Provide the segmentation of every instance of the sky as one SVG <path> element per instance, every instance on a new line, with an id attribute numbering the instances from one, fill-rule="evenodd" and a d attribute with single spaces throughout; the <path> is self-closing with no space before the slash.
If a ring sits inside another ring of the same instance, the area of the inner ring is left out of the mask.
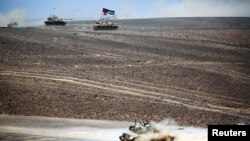
<path id="1" fill-rule="evenodd" d="M 77 20 L 89 20 L 98 19 L 101 15 L 101 11 L 103 7 L 116 11 L 116 17 L 119 19 L 148 18 L 167 17 L 250 17 L 250 0 L 0 0 L 0 25 L 12 21 L 21 21 L 44 20 L 50 15 L 54 14 L 62 18 Z"/>

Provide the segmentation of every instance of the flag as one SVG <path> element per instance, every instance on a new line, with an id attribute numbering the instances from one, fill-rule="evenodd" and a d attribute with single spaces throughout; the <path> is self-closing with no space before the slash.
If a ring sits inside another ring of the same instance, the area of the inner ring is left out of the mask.
<path id="1" fill-rule="evenodd" d="M 115 11 L 104 8 L 103 9 L 102 11 L 104 15 L 110 14 L 111 15 L 115 15 Z"/>

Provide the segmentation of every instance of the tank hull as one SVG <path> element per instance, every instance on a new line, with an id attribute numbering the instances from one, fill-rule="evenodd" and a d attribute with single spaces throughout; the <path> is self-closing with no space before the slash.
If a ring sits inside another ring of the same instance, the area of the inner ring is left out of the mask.
<path id="1" fill-rule="evenodd" d="M 95 25 L 93 26 L 93 30 L 96 30 L 94 31 L 99 30 L 117 30 L 119 27 L 116 25 Z"/>
<path id="2" fill-rule="evenodd" d="M 62 21 L 53 22 L 47 21 L 44 22 L 46 26 L 65 26 L 66 24 L 66 22 Z"/>

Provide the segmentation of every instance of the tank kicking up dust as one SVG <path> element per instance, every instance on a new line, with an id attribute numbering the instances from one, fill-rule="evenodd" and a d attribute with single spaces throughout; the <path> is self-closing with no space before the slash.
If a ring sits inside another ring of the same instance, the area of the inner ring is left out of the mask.
<path id="1" fill-rule="evenodd" d="M 46 26 L 65 26 L 66 24 L 65 20 L 64 22 L 63 19 L 56 17 L 58 16 L 53 15 L 49 17 L 48 16 L 47 21 L 44 22 Z"/>
<path id="2" fill-rule="evenodd" d="M 99 21 L 95 21 L 97 22 L 93 25 L 93 30 L 117 30 L 118 28 L 118 26 L 114 24 L 111 20 L 111 18 L 106 15 L 111 15 L 113 18 L 114 20 L 115 15 L 115 11 L 104 8 L 103 8 L 102 12 L 102 16 L 100 20 Z"/>
<path id="3" fill-rule="evenodd" d="M 12 28 L 19 26 L 18 25 L 18 23 L 16 22 L 10 22 L 7 26 L 7 27 Z"/>
<path id="4" fill-rule="evenodd" d="M 130 133 L 124 133 L 119 137 L 120 139 L 120 141 L 174 141 L 174 137 L 166 134 L 167 133 L 161 133 L 161 131 L 151 123 L 147 121 L 145 122 L 143 122 L 139 121 L 139 125 L 136 120 L 135 123 L 135 125 L 129 127 L 129 129 Z"/>

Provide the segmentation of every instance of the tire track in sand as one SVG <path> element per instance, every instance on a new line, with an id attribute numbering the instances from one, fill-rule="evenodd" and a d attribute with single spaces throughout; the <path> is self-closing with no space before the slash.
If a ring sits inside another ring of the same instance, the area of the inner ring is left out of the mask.
<path id="1" fill-rule="evenodd" d="M 94 75 L 87 73 L 80 73 L 84 75 L 84 79 L 92 80 L 98 82 L 104 82 L 110 84 L 114 84 L 116 85 L 129 87 L 131 91 L 131 88 L 135 87 L 149 91 L 150 91 L 156 92 L 155 91 L 165 94 L 160 96 L 164 96 L 169 95 L 173 97 L 174 92 L 174 96 L 178 96 L 178 98 L 183 97 L 188 97 L 188 99 L 195 99 L 204 100 L 210 102 L 214 102 L 216 101 L 222 104 L 224 103 L 227 104 L 240 105 L 246 107 L 250 107 L 247 100 L 243 99 L 235 98 L 227 96 L 219 95 L 203 92 L 191 90 L 174 86 L 170 86 L 157 84 L 153 84 L 148 82 L 136 81 L 131 80 L 127 81 L 121 81 L 117 80 L 109 79 L 106 78 L 101 75 Z M 61 76 L 66 76 L 67 73 L 59 73 L 54 70 L 50 71 L 48 70 L 44 71 L 37 69 L 31 69 L 29 68 L 28 72 L 31 74 L 36 75 L 37 73 L 44 74 L 52 75 L 56 73 Z M 16 72 L 22 72 L 26 71 L 27 73 L 27 70 L 21 69 L 15 69 Z"/>
<path id="2" fill-rule="evenodd" d="M 95 88 L 98 89 L 110 91 L 114 92 L 118 94 L 123 94 L 142 97 L 143 98 L 154 99 L 158 99 L 157 95 L 162 94 L 160 93 L 154 92 L 150 92 L 138 89 L 132 88 L 132 89 L 127 87 L 114 85 L 112 84 L 107 84 L 99 82 L 89 80 L 85 79 L 80 79 L 72 77 L 55 76 L 51 75 L 39 75 L 41 74 L 36 75 L 28 73 L 14 72 L 9 71 L 7 72 L 1 72 L 1 75 L 6 76 L 15 76 L 20 77 L 33 78 L 47 80 L 57 81 L 75 84 L 78 85 L 82 85 Z M 229 115 L 239 117 L 250 120 L 250 113 L 249 109 L 238 109 L 213 105 L 206 105 L 208 106 L 202 105 L 197 105 L 193 104 L 193 101 L 185 102 L 180 99 L 162 98 L 160 101 L 175 105 L 184 106 L 193 109 L 203 110 L 207 111 L 220 113 Z"/>
<path id="3" fill-rule="evenodd" d="M 138 91 L 138 89 L 134 89 L 134 87 L 138 88 L 141 90 L 145 90 L 143 91 L 139 91 L 140 92 L 148 93 L 151 92 L 156 92 L 158 93 L 154 93 L 154 95 L 171 98 L 182 100 L 184 103 L 184 101 L 189 102 L 193 101 L 193 103 L 199 104 L 202 102 L 198 102 L 197 99 L 198 99 L 204 103 L 204 99 L 207 103 L 218 101 L 216 102 L 222 104 L 224 103 L 227 104 L 229 103 L 235 105 L 240 105 L 246 107 L 246 104 L 244 103 L 235 102 L 235 100 L 227 100 L 216 98 L 212 98 L 208 96 L 196 95 L 193 91 L 192 93 L 185 91 L 176 90 L 170 89 L 164 89 L 156 87 L 143 85 L 126 82 L 123 82 L 115 80 L 110 80 L 102 78 L 98 77 L 100 76 L 86 75 L 85 73 L 84 72 L 85 78 L 82 79 L 86 79 L 91 80 L 97 82 L 102 82 L 102 86 L 104 81 L 106 85 L 107 84 L 114 84 L 117 86 L 126 86 L 123 88 L 128 88 L 125 90 L 128 90 L 138 92 Z M 41 73 L 47 73 L 48 75 L 48 72 L 38 71 L 41 75 Z M 37 75 L 37 71 L 36 73 L 31 72 L 33 73 L 29 73 L 30 76 L 30 74 L 34 75 Z M 65 76 L 65 74 L 60 74 L 61 76 Z M 20 72 L 20 71 L 21 70 L 17 71 Z"/>

